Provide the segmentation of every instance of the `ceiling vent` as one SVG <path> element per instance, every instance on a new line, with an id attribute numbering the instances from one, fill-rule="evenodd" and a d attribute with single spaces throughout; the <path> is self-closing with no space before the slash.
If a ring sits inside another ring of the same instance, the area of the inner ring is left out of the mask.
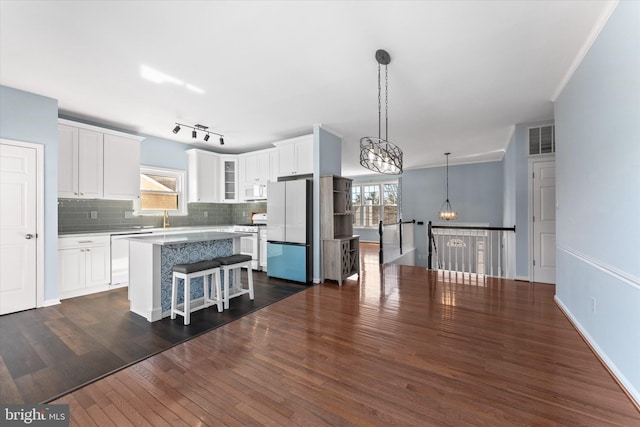
<path id="1" fill-rule="evenodd" d="M 544 126 L 529 128 L 529 155 L 550 154 L 555 152 L 555 125 L 547 125 Z"/>

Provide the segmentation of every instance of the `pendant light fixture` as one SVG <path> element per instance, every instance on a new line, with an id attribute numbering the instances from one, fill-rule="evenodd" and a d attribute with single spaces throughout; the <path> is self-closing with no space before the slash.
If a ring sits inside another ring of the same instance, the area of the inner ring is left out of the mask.
<path id="1" fill-rule="evenodd" d="M 443 204 L 438 215 L 440 219 L 447 220 L 447 221 L 452 220 L 456 220 L 458 217 L 458 212 L 454 211 L 451 205 L 449 200 L 448 189 L 448 159 L 451 152 L 445 153 L 445 155 L 447 160 L 446 165 L 446 200 Z"/>
<path id="2" fill-rule="evenodd" d="M 387 67 L 391 60 L 390 55 L 384 50 L 381 49 L 376 51 L 375 57 L 378 63 L 378 137 L 364 137 L 360 139 L 360 164 L 364 167 L 375 172 L 392 175 L 398 175 L 403 173 L 403 154 L 400 148 L 388 140 L 388 74 Z M 380 77 L 381 65 L 385 65 L 385 138 L 381 139 L 381 79 Z"/>

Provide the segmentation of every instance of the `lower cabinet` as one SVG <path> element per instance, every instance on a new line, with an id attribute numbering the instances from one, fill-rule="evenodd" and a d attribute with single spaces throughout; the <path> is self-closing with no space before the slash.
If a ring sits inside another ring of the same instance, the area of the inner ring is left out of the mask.
<path id="1" fill-rule="evenodd" d="M 343 280 L 348 277 L 355 274 L 359 274 L 359 236 L 353 236 L 349 237 L 332 239 L 322 239 L 322 275 L 323 279 L 336 280 L 341 286 Z"/>
<path id="2" fill-rule="evenodd" d="M 80 238 L 66 237 L 58 239 L 58 293 L 60 299 L 84 295 L 109 289 L 111 271 L 110 264 L 110 236 L 97 236 L 95 237 L 84 237 Z"/>

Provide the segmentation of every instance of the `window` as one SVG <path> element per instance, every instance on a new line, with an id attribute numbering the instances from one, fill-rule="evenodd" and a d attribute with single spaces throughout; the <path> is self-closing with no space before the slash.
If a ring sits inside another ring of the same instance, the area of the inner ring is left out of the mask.
<path id="1" fill-rule="evenodd" d="M 184 192 L 185 171 L 143 166 L 140 173 L 140 200 L 137 207 L 138 214 L 147 215 L 155 215 L 162 214 L 165 210 L 170 211 L 174 214 L 183 215 L 187 215 L 186 202 L 186 198 Z"/>
<path id="2" fill-rule="evenodd" d="M 352 202 L 354 214 L 354 227 L 377 227 L 381 218 L 384 223 L 393 223 L 398 221 L 398 183 L 364 183 L 352 185 Z"/>

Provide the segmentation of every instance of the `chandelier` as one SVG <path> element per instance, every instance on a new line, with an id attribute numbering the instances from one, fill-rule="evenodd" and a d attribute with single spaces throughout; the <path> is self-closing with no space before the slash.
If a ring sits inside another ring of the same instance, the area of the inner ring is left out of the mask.
<path id="1" fill-rule="evenodd" d="M 451 153 L 447 152 L 445 155 L 447 160 L 446 165 L 446 200 L 443 204 L 438 215 L 440 219 L 447 220 L 447 221 L 452 220 L 456 220 L 458 217 L 458 212 L 454 211 L 451 205 L 449 200 L 448 189 L 448 158 Z"/>
<path id="2" fill-rule="evenodd" d="M 378 63 L 378 137 L 371 137 L 367 136 L 360 139 L 360 164 L 364 167 L 375 172 L 392 175 L 398 175 L 403 173 L 403 154 L 400 148 L 388 140 L 388 75 L 387 66 L 391 60 L 390 55 L 384 50 L 381 49 L 376 51 L 375 57 Z M 381 139 L 381 65 L 385 65 L 385 138 Z"/>

